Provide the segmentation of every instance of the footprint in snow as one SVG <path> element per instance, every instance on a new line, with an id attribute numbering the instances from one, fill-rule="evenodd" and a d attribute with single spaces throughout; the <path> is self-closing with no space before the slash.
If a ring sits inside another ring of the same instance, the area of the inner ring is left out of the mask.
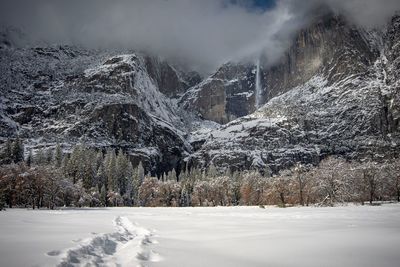
<path id="1" fill-rule="evenodd" d="M 57 256 L 61 254 L 61 251 L 57 250 L 53 250 L 46 253 L 48 256 Z"/>

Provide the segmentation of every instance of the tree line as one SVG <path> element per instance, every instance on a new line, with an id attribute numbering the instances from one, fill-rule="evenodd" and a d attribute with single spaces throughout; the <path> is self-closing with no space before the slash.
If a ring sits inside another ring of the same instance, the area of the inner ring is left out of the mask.
<path id="1" fill-rule="evenodd" d="M 53 208 L 63 206 L 83 207 L 126 206 L 216 206 L 247 205 L 278 205 L 284 207 L 290 205 L 333 205 L 337 203 L 352 202 L 360 203 L 378 201 L 400 201 L 400 160 L 394 159 L 390 161 L 376 162 L 370 160 L 358 161 L 347 161 L 341 158 L 329 157 L 316 166 L 297 164 L 290 169 L 282 171 L 277 175 L 271 175 L 268 166 L 261 173 L 257 170 L 232 171 L 221 172 L 212 164 L 205 170 L 191 168 L 181 172 L 178 178 L 174 170 L 158 178 L 146 174 L 141 162 L 134 167 L 127 154 L 120 150 L 109 149 L 105 152 L 77 144 L 70 153 L 64 153 L 60 145 L 46 150 L 39 150 L 33 155 L 31 151 L 24 159 L 24 149 L 21 141 L 17 139 L 13 142 L 8 142 L 3 152 L 0 170 L 0 208 L 7 207 Z"/>

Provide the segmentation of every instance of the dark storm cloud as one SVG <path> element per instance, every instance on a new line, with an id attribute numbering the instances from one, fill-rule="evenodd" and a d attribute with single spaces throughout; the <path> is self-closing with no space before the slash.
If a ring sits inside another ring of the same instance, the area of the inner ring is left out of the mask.
<path id="1" fill-rule="evenodd" d="M 318 6 L 327 6 L 336 12 L 346 15 L 353 22 L 361 25 L 370 26 L 382 24 L 392 15 L 394 10 L 400 9 L 400 1 L 392 0 L 381 1 L 365 0 L 285 0 L 277 1 L 269 8 L 260 8 L 259 4 L 250 9 L 245 0 L 236 1 L 224 0 L 65 0 L 0 0 L 0 20 L 5 24 L 10 24 L 22 28 L 36 38 L 54 42 L 79 43 L 96 47 L 119 46 L 150 51 L 159 55 L 184 60 L 204 71 L 211 70 L 226 60 L 257 57 L 262 53 L 272 62 L 282 55 L 295 32 L 309 22 Z"/>

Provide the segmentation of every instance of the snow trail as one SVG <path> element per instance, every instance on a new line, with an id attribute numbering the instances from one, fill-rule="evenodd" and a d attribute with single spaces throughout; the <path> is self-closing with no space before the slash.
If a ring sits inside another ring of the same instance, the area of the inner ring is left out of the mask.
<path id="1" fill-rule="evenodd" d="M 67 250 L 63 253 L 59 251 L 51 251 L 46 254 L 49 256 L 60 256 L 61 262 L 57 265 L 62 267 L 87 266 L 145 266 L 147 262 L 161 261 L 161 257 L 157 253 L 152 250 L 151 245 L 158 242 L 152 240 L 153 233 L 145 228 L 135 226 L 127 217 L 118 216 L 113 222 L 117 232 L 98 235 L 92 238 L 81 241 L 78 246 Z"/>

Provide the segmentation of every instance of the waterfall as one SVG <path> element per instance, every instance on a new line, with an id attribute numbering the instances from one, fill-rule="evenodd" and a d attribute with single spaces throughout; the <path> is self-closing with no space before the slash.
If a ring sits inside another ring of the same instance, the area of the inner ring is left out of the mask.
<path id="1" fill-rule="evenodd" d="M 261 95 L 262 93 L 261 88 L 261 84 L 260 67 L 260 59 L 258 59 L 256 63 L 256 67 L 255 88 L 255 105 L 256 109 L 258 109 L 262 103 L 261 102 Z"/>

